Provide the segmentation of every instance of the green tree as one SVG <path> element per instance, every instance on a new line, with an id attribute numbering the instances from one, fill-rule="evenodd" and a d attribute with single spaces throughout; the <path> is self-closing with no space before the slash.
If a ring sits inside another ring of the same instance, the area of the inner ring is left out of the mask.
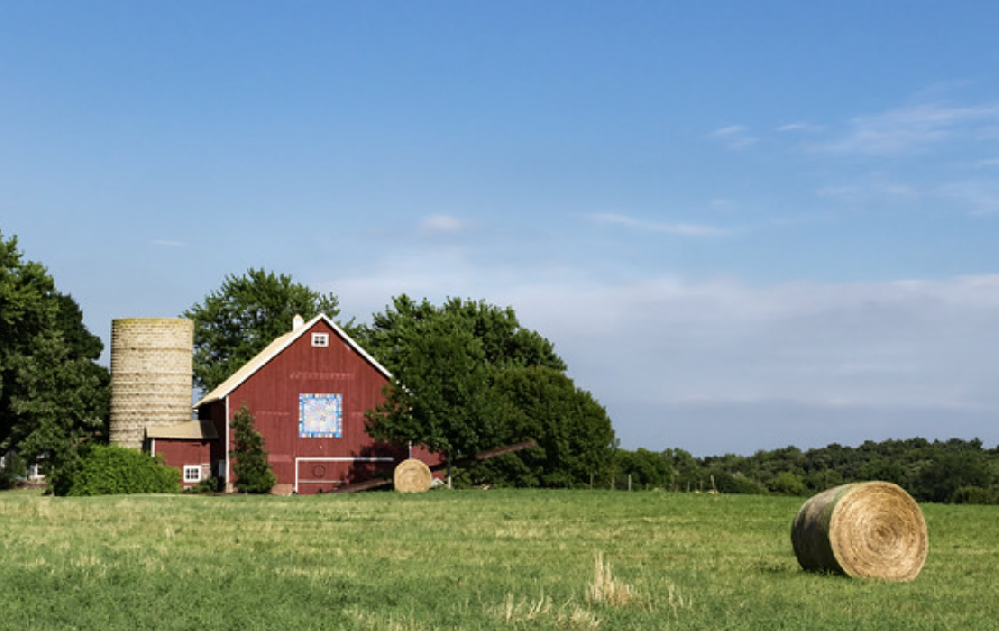
<path id="1" fill-rule="evenodd" d="M 807 488 L 801 477 L 797 474 L 790 471 L 782 471 L 775 476 L 770 482 L 770 488 L 773 492 L 783 494 L 801 496 L 807 494 Z"/>
<path id="2" fill-rule="evenodd" d="M 393 373 L 406 369 L 405 349 L 429 322 L 450 319 L 460 321 L 481 348 L 483 362 L 494 367 L 541 365 L 561 371 L 566 369 L 565 363 L 555 352 L 553 344 L 535 331 L 522 328 L 512 308 L 500 308 L 485 302 L 451 298 L 438 308 L 425 299 L 417 303 L 404 294 L 393 299 L 392 305 L 382 313 L 374 314 L 372 325 L 357 328 L 355 335 L 359 342 Z"/>
<path id="3" fill-rule="evenodd" d="M 211 391 L 267 346 L 272 340 L 288 332 L 295 315 L 300 315 L 307 320 L 321 313 L 333 318 L 340 314 L 336 295 L 318 293 L 301 284 L 293 282 L 291 277 L 251 268 L 242 276 L 228 275 L 219 290 L 212 292 L 181 315 L 194 321 L 194 347 L 193 368 L 195 385 L 205 391 Z"/>
<path id="4" fill-rule="evenodd" d="M 698 460 L 686 450 L 679 448 L 668 448 L 661 453 L 671 468 L 671 490 L 681 491 L 698 490 L 706 477 Z"/>
<path id="5" fill-rule="evenodd" d="M 77 460 L 77 449 L 85 440 L 105 440 L 109 397 L 109 378 L 107 369 L 94 363 L 101 353 L 102 343 L 85 328 L 79 307 L 71 296 L 58 293 L 53 280 L 42 264 L 24 260 L 15 237 L 6 240 L 0 234 L 0 451 L 15 450 L 28 461 L 41 460 L 45 473 L 51 475 L 61 467 L 72 467 Z"/>
<path id="6" fill-rule="evenodd" d="M 231 423 L 234 433 L 233 450 L 229 453 L 235 460 L 232 466 L 237 490 L 246 493 L 269 493 L 277 481 L 267 457 L 268 453 L 264 448 L 264 439 L 255 427 L 255 419 L 244 404 L 236 413 Z"/>
<path id="7" fill-rule="evenodd" d="M 368 413 L 368 432 L 377 439 L 422 444 L 451 458 L 534 438 L 539 447 L 482 466 L 478 474 L 491 476 L 488 481 L 528 486 L 566 486 L 588 481 L 591 472 L 602 476 L 609 465 L 613 431 L 602 407 L 587 393 L 578 389 L 564 373 L 566 366 L 549 341 L 536 332 L 521 327 L 512 308 L 501 309 L 481 301 L 448 300 L 440 307 L 401 295 L 382 313 L 374 315 L 372 326 L 359 328 L 355 333 L 362 345 L 393 373 L 394 379 L 387 391 L 385 403 Z"/>
<path id="8" fill-rule="evenodd" d="M 607 480 L 612 468 L 615 437 L 611 422 L 605 410 L 589 392 L 577 387 L 568 375 L 546 366 L 515 366 L 495 374 L 492 386 L 494 396 L 502 400 L 501 418 L 494 441 L 497 445 L 514 443 L 532 439 L 536 441 L 537 448 L 509 455 L 508 460 L 519 460 L 529 470 L 533 471 L 540 485 L 547 487 L 571 487 L 589 484 L 590 479 Z M 653 484 L 664 480 L 665 461 L 654 457 L 646 480 L 642 484 Z"/>
<path id="9" fill-rule="evenodd" d="M 12 401 L 23 389 L 19 383 L 14 365 L 18 358 L 31 353 L 34 340 L 45 332 L 51 330 L 55 311 L 55 304 L 51 298 L 55 293 L 54 282 L 40 263 L 23 260 L 23 254 L 18 250 L 16 236 L 5 240 L 0 233 L 0 438 L 9 449 L 8 438 L 19 420 L 12 407 Z"/>
<path id="10" fill-rule="evenodd" d="M 910 491 L 915 499 L 920 501 L 943 502 L 950 502 L 960 488 L 971 486 L 988 488 L 991 481 L 988 467 L 980 449 L 946 448 L 937 444 L 933 459 L 922 466 L 912 483 Z"/>
<path id="11" fill-rule="evenodd" d="M 18 384 L 18 391 L 10 400 L 11 409 L 18 418 L 5 443 L 29 460 L 41 459 L 47 473 L 63 468 L 72 468 L 76 465 L 78 448 L 87 440 L 99 436 L 106 425 L 104 418 L 92 415 L 97 411 L 105 411 L 108 407 L 105 386 L 89 359 L 73 358 L 58 332 L 38 335 L 34 342 L 34 352 L 29 355 L 18 355 L 13 358 L 11 366 Z"/>
<path id="12" fill-rule="evenodd" d="M 614 456 L 618 480 L 627 483 L 628 476 L 631 476 L 632 487 L 638 489 L 648 489 L 653 488 L 668 489 L 672 473 L 672 469 L 668 461 L 662 454 L 643 448 L 632 451 L 621 449 L 617 450 Z"/>
<path id="13" fill-rule="evenodd" d="M 485 442 L 493 433 L 498 412 L 489 397 L 489 373 L 482 344 L 474 335 L 468 322 L 458 318 L 445 316 L 412 322 L 408 328 L 406 340 L 393 348 L 390 357 L 395 370 L 393 383 L 387 389 L 385 402 L 367 414 L 367 430 L 375 439 L 424 444 L 430 451 L 446 454 L 448 458 L 474 454 L 488 446 Z"/>

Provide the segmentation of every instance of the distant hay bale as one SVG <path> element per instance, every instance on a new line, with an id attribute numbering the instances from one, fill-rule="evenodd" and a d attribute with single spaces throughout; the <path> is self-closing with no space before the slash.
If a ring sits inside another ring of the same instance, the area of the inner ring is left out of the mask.
<path id="1" fill-rule="evenodd" d="M 426 492 L 430 487 L 432 480 L 432 475 L 428 465 L 420 460 L 414 458 L 410 458 L 401 462 L 395 469 L 394 474 L 394 487 L 397 492 L 408 493 L 417 493 Z"/>
<path id="2" fill-rule="evenodd" d="M 928 539 L 924 518 L 918 505 L 906 491 L 894 484 L 883 482 L 869 482 L 837 486 L 811 497 L 799 510 L 792 525 L 791 537 L 796 556 L 802 568 L 809 571 L 833 571 L 853 577 L 876 578 L 893 581 L 910 581 L 917 577 L 924 564 L 928 549 Z"/>

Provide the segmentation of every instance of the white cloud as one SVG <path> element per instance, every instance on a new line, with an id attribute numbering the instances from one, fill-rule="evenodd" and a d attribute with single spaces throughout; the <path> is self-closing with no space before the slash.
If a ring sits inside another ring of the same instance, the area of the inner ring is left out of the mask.
<path id="1" fill-rule="evenodd" d="M 817 190 L 816 195 L 823 198 L 836 199 L 853 206 L 878 206 L 886 204 L 895 204 L 916 202 L 934 196 L 933 190 L 922 189 L 900 182 L 881 179 L 845 185 L 827 186 Z"/>
<path id="2" fill-rule="evenodd" d="M 885 431 L 894 436 L 922 435 L 900 421 L 907 410 L 920 417 L 935 411 L 939 422 L 946 422 L 948 413 L 985 416 L 999 414 L 999 400 L 991 384 L 999 370 L 999 360 L 993 350 L 999 342 L 999 333 L 992 324 L 999 315 L 999 276 L 977 276 L 934 281 L 829 285 L 807 282 L 755 288 L 725 279 L 698 284 L 667 278 L 618 286 L 537 287 L 510 298 L 518 311 L 559 344 L 575 375 L 609 407 L 623 437 L 635 445 L 643 424 L 662 424 L 679 444 L 723 444 L 726 439 L 697 426 L 675 427 L 665 411 L 697 405 L 739 414 L 728 419 L 733 431 L 745 424 L 754 425 L 760 441 L 754 448 L 784 445 L 774 419 L 762 416 L 778 402 L 801 409 L 795 442 L 813 441 L 817 430 L 836 439 L 834 430 L 817 425 L 821 410 L 863 410 L 866 417 L 898 417 Z M 991 423 L 974 428 L 974 434 L 996 440 L 999 435 Z M 837 438 L 842 442 L 870 437 L 855 433 Z M 647 415 L 659 409 L 661 421 Z M 937 431 L 952 431 L 944 424 Z"/>
<path id="3" fill-rule="evenodd" d="M 940 143 L 957 140 L 977 141 L 995 139 L 999 122 L 999 105 L 993 104 L 960 107 L 938 103 L 922 103 L 868 116 L 857 117 L 851 120 L 848 131 L 839 138 L 815 147 L 819 151 L 848 154 L 861 154 L 877 156 L 906 155 L 923 152 Z"/>
<path id="4" fill-rule="evenodd" d="M 433 215 L 422 222 L 420 226 L 420 231 L 425 234 L 430 234 L 453 233 L 461 231 L 468 227 L 467 222 L 459 218 L 446 215 Z"/>
<path id="5" fill-rule="evenodd" d="M 724 230 L 709 226 L 680 223 L 673 224 L 650 222 L 623 215 L 612 213 L 600 213 L 590 215 L 591 220 L 603 224 L 617 225 L 642 231 L 666 233 L 681 236 L 704 237 L 720 236 L 725 234 Z"/>
<path id="6" fill-rule="evenodd" d="M 815 133 L 823 131 L 824 127 L 807 123 L 797 122 L 780 126 L 776 128 L 776 131 L 781 132 L 798 132 Z"/>
<path id="7" fill-rule="evenodd" d="M 947 200 L 953 200 L 970 209 L 971 214 L 976 215 L 994 214 L 999 211 L 999 183 L 992 181 L 980 181 L 969 180 L 948 183 L 940 186 L 937 191 L 940 198 Z"/>
<path id="8" fill-rule="evenodd" d="M 838 200 L 853 207 L 879 207 L 887 205 L 912 205 L 917 203 L 934 202 L 946 208 L 959 209 L 971 215 L 984 215 L 999 212 L 999 183 L 989 180 L 964 180 L 924 185 L 920 187 L 894 181 L 877 180 L 855 184 L 823 187 L 815 192 L 818 197 Z"/>
<path id="9" fill-rule="evenodd" d="M 151 240 L 151 244 L 158 247 L 179 248 L 186 248 L 187 244 L 181 241 L 161 239 L 157 239 L 152 241 Z"/>
<path id="10" fill-rule="evenodd" d="M 729 149 L 744 149 L 758 142 L 759 138 L 752 135 L 746 127 L 738 125 L 734 125 L 716 129 L 708 133 L 708 137 L 723 142 Z"/>

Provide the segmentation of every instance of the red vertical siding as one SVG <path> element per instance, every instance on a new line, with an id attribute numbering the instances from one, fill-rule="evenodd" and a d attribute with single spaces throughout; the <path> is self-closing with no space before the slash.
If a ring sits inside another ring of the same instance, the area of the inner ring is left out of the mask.
<path id="1" fill-rule="evenodd" d="M 182 474 L 185 466 L 197 466 L 201 468 L 201 479 L 205 479 L 213 474 L 211 454 L 213 443 L 218 441 L 202 440 L 160 439 L 155 439 L 154 447 L 155 455 L 161 455 L 167 465 L 175 467 L 181 470 Z M 186 488 L 194 485 L 197 482 L 185 482 L 182 476 L 182 486 Z"/>
<path id="2" fill-rule="evenodd" d="M 362 481 L 381 471 L 390 472 L 399 460 L 406 457 L 406 448 L 374 442 L 365 431 L 365 412 L 383 400 L 382 390 L 389 381 L 384 374 L 345 341 L 324 320 L 319 320 L 291 344 L 231 392 L 228 397 L 228 420 L 245 404 L 255 418 L 257 430 L 263 435 L 271 463 L 282 489 L 290 491 L 298 481 L 298 492 L 309 493 L 329 490 L 340 484 Z M 338 438 L 303 438 L 299 436 L 299 394 L 342 394 L 342 436 Z M 329 347 L 312 347 L 312 333 L 328 333 Z M 208 405 L 207 415 L 214 420 L 224 407 L 221 403 Z M 233 433 L 229 427 L 217 427 L 222 444 Z M 225 446 L 221 446 L 213 456 L 224 455 Z"/>

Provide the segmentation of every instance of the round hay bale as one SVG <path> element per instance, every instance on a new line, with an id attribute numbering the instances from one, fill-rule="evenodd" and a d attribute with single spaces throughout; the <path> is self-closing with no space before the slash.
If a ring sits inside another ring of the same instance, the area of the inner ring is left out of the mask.
<path id="1" fill-rule="evenodd" d="M 832 571 L 853 577 L 876 578 L 893 581 L 910 581 L 918 575 L 924 564 L 928 549 L 928 539 L 924 518 L 918 505 L 906 491 L 894 484 L 883 482 L 867 482 L 837 486 L 813 496 L 799 509 L 792 526 L 791 539 L 799 564 L 807 571 Z"/>
<path id="2" fill-rule="evenodd" d="M 432 480 L 432 475 L 428 465 L 420 460 L 413 458 L 402 461 L 395 469 L 394 474 L 394 486 L 396 491 L 404 493 L 415 493 L 426 492 L 430 487 Z"/>

